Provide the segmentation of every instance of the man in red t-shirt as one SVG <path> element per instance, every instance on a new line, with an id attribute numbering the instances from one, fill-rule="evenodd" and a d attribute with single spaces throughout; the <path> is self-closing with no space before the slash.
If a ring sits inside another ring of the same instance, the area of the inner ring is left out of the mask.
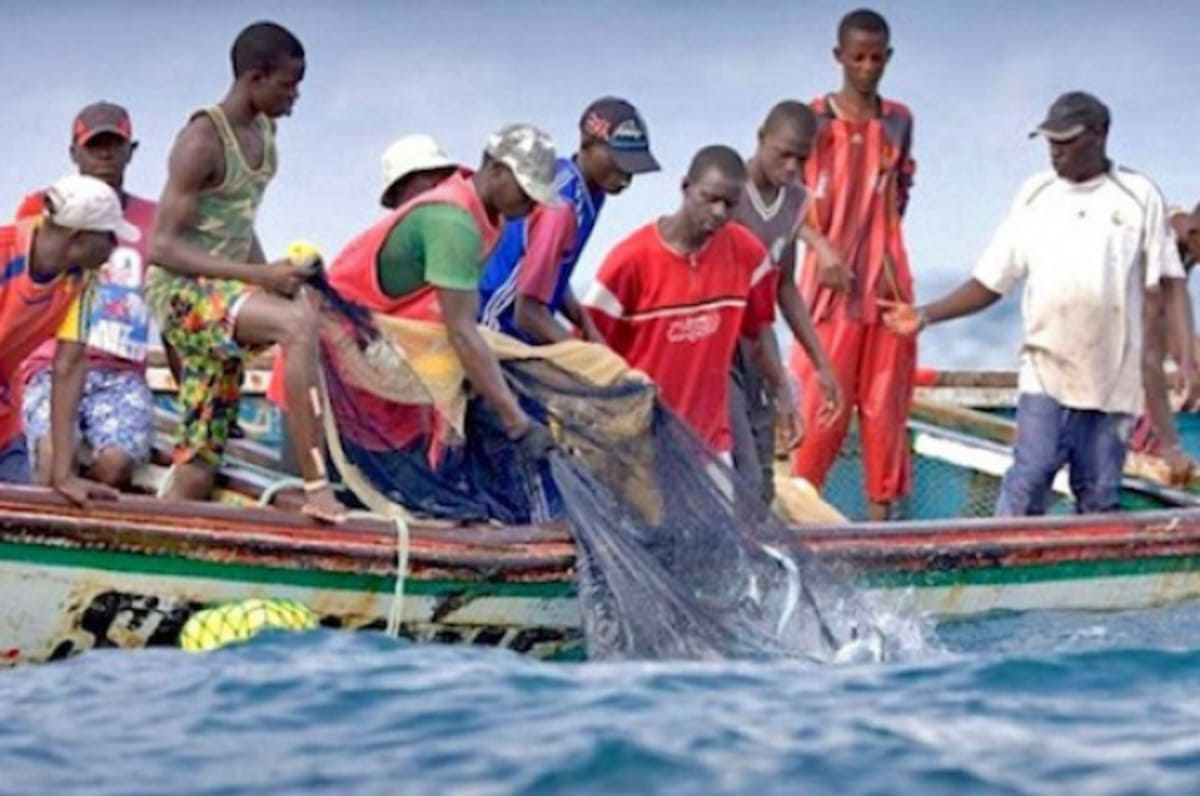
<path id="1" fill-rule="evenodd" d="M 608 344 L 631 365 L 654 379 L 665 404 L 682 417 L 711 448 L 728 462 L 732 443 L 728 406 L 728 378 L 737 341 L 743 336 L 752 340 L 774 320 L 774 284 L 769 278 L 772 266 L 765 248 L 750 231 L 738 224 L 728 224 L 741 197 L 746 179 L 745 166 L 737 152 L 725 146 L 709 146 L 697 152 L 682 183 L 683 202 L 677 211 L 639 229 L 616 246 L 605 259 L 583 304 Z"/>
<path id="2" fill-rule="evenodd" d="M 912 303 L 913 285 L 900 226 L 916 166 L 911 156 L 912 115 L 904 105 L 881 98 L 878 89 L 891 54 L 889 26 L 880 14 L 864 9 L 846 15 L 840 23 L 834 56 L 843 69 L 843 88 L 811 103 L 818 120 L 817 138 L 806 166 L 806 180 L 813 199 L 813 223 L 816 231 L 828 239 L 842 259 L 817 258 L 817 251 L 808 251 L 800 277 L 800 290 L 809 307 L 817 336 L 832 364 L 848 403 L 857 408 L 870 520 L 887 519 L 892 503 L 910 491 L 911 473 L 906 423 L 912 399 L 916 351 L 914 340 L 896 335 L 882 323 L 879 300 Z M 808 433 L 793 454 L 793 472 L 820 487 L 839 453 L 848 428 L 850 412 L 843 412 L 831 426 L 816 422 L 823 405 L 817 370 L 803 350 L 794 346 L 790 367 L 803 386 L 800 409 Z"/>

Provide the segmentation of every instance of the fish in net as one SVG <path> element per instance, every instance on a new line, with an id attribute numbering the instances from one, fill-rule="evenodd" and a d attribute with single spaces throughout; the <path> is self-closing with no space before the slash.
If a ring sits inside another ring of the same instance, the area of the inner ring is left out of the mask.
<path id="1" fill-rule="evenodd" d="M 332 457 L 349 489 L 369 508 L 461 520 L 518 523 L 566 520 L 576 537 L 578 588 L 589 657 L 597 659 L 707 659 L 799 657 L 820 660 L 880 657 L 885 640 L 844 574 L 832 572 L 805 551 L 794 531 L 758 503 L 758 498 L 685 424 L 662 404 L 653 385 L 605 347 L 574 341 L 534 348 L 497 333 L 480 330 L 501 364 L 504 377 L 530 416 L 549 427 L 559 447 L 545 462 L 524 461 L 487 405 L 467 392 L 461 367 L 440 325 L 376 316 L 369 334 L 340 318 L 327 319 L 322 328 L 322 377 L 328 408 L 325 424 Z"/>

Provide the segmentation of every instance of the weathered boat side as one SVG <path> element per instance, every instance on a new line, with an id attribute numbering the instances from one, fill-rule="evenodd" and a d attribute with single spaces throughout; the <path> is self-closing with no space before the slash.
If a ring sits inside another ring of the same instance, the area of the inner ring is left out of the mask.
<path id="1" fill-rule="evenodd" d="M 392 523 L 360 519 L 340 528 L 326 528 L 280 511 L 131 499 L 78 511 L 43 489 L 0 489 L 0 654 L 7 663 L 50 660 L 95 647 L 173 645 L 186 618 L 203 606 L 251 597 L 287 597 L 309 604 L 328 626 L 383 629 L 391 612 L 400 609 L 400 634 L 414 640 L 503 646 L 542 657 L 576 657 L 584 654 L 573 571 L 575 549 L 565 527 L 449 527 L 415 524 L 407 530 L 407 567 L 401 584 L 396 581 L 403 537 Z M 994 519 L 809 527 L 777 540 L 846 574 L 883 599 L 941 616 L 967 615 L 996 610 L 1115 610 L 1147 607 L 1200 596 L 1200 510 L 1009 520 Z"/>

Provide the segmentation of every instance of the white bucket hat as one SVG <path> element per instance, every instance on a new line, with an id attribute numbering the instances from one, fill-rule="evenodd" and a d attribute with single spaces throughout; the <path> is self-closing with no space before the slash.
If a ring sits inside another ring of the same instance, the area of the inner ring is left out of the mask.
<path id="1" fill-rule="evenodd" d="M 382 157 L 383 184 L 381 191 L 385 194 L 394 183 L 404 177 L 416 172 L 447 168 L 455 168 L 459 165 L 451 160 L 433 137 L 425 134 L 413 134 L 398 139 L 388 146 Z"/>

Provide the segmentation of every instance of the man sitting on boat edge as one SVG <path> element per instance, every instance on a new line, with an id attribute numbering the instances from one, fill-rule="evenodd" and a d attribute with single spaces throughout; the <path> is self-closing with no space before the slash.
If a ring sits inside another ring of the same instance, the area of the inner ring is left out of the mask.
<path id="1" fill-rule="evenodd" d="M 99 101 L 79 111 L 72 126 L 70 153 L 80 173 L 101 179 L 118 192 L 126 221 L 138 228 L 141 238 L 135 242 L 120 239 L 111 257 L 98 272 L 85 309 L 86 345 L 86 372 L 82 382 L 63 385 L 82 394 L 72 399 L 77 406 L 77 434 L 92 450 L 87 473 L 97 481 L 121 489 L 130 487 L 135 466 L 148 461 L 153 435 L 153 396 L 146 380 L 146 355 L 151 323 L 142 296 L 148 240 L 157 203 L 125 192 L 125 174 L 137 147 L 129 114 L 122 106 Z M 21 377 L 24 387 L 23 411 L 25 432 L 38 483 L 49 484 L 52 453 L 50 434 L 51 386 L 59 348 L 67 359 L 83 355 L 83 342 L 47 340 L 22 364 Z M 44 211 L 44 191 L 27 195 L 17 213 L 18 219 L 41 216 Z M 74 452 L 66 458 L 74 463 Z"/>
<path id="2" fill-rule="evenodd" d="M 43 215 L 0 228 L 0 262 L 4 262 L 0 284 L 0 482 L 22 484 L 31 480 L 26 441 L 21 425 L 19 367 L 26 357 L 45 341 L 55 337 L 77 341 L 86 339 L 86 313 L 81 309 L 92 272 L 108 261 L 119 240 L 138 242 L 141 232 L 124 218 L 119 197 L 111 187 L 93 176 L 73 175 L 57 181 L 45 194 Z M 70 456 L 80 390 L 62 390 L 64 384 L 79 384 L 84 374 L 83 346 L 60 346 L 52 375 L 50 429 L 54 458 L 51 469 L 51 485 L 74 502 L 85 503 L 89 497 L 114 498 L 112 488 L 75 475 Z"/>
<path id="3" fill-rule="evenodd" d="M 1021 187 L 1009 213 L 975 267 L 973 277 L 949 294 L 921 307 L 891 301 L 884 321 L 900 334 L 914 335 L 929 325 L 975 313 L 993 304 L 1024 280 L 1022 310 L 1025 338 L 1022 349 L 1014 461 L 1003 480 L 995 513 L 1002 516 L 1045 514 L 1054 477 L 1064 464 L 1068 465 L 1078 513 L 1110 511 L 1118 507 L 1120 482 L 1133 420 L 1142 408 L 1143 298 L 1148 291 L 1159 291 L 1164 279 L 1183 279 L 1184 273 L 1168 224 L 1166 202 L 1155 184 L 1140 174 L 1113 164 L 1105 152 L 1111 113 L 1095 96 L 1078 91 L 1060 95 L 1034 133 L 1048 139 L 1053 169 L 1031 177 Z M 1177 306 L 1170 316 L 1178 334 L 1185 335 L 1186 314 Z M 1182 362 L 1185 384 L 1193 380 L 1190 338 Z"/>

